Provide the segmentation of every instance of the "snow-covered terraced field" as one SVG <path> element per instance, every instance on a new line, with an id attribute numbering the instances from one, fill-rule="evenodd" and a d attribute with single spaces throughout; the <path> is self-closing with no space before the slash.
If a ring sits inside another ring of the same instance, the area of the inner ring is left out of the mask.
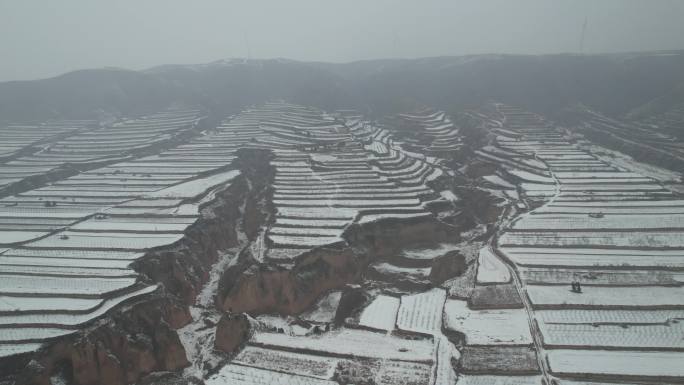
<path id="1" fill-rule="evenodd" d="M 298 248 L 306 250 L 317 247 L 339 243 L 344 241 L 341 237 L 335 236 L 313 236 L 305 235 L 301 236 L 289 235 L 279 235 L 269 234 L 268 238 L 275 248 L 292 248 L 296 249 Z"/>
<path id="2" fill-rule="evenodd" d="M 565 284 L 569 281 L 580 279 L 585 280 L 593 285 L 641 286 L 648 285 L 677 285 L 684 282 L 684 272 L 680 271 L 669 271 L 665 269 L 652 268 L 639 270 L 623 266 L 619 269 L 601 268 L 595 266 L 582 268 L 580 267 L 560 267 L 556 268 L 540 267 L 527 267 L 519 266 L 518 269 L 520 278 L 530 284 Z"/>
<path id="3" fill-rule="evenodd" d="M 537 115 L 496 104 L 497 124 L 488 125 L 490 144 L 474 151 L 479 163 L 484 162 L 483 190 L 509 203 L 516 220 L 501 222 L 501 231 L 469 266 L 478 289 L 509 290 L 522 298 L 523 308 L 474 310 L 442 287 L 400 289 L 385 281 L 366 293 L 375 298 L 356 314 L 358 324 L 314 330 L 310 336 L 256 330 L 246 347 L 204 381 L 208 384 L 337 384 L 339 369 L 351 363 L 367 365 L 376 384 L 543 384 L 553 377 L 597 381 L 620 378 L 650 382 L 682 376 L 684 276 L 684 202 L 647 172 L 593 153 L 590 146 Z M 231 165 L 240 148 L 267 149 L 272 153 L 273 188 L 267 202 L 275 209 L 251 250 L 257 260 L 294 267 L 303 260 L 296 257 L 314 248 L 346 245 L 343 234 L 350 225 L 434 218 L 437 205 L 462 209 L 460 189 L 452 191 L 438 177 L 468 172 L 449 168 L 463 146 L 460 129 L 445 112 L 424 108 L 371 123 L 354 114 L 342 120 L 315 109 L 276 102 L 249 109 L 215 128 L 198 132 L 199 110 L 164 112 L 104 128 L 67 124 L 54 132 L 67 135 L 51 143 L 47 129 L 40 128 L 30 137 L 13 128 L 13 139 L 0 147 L 0 188 L 29 176 L 47 173 L 67 163 L 89 164 L 88 170 L 50 184 L 0 199 L 0 357 L 38 349 L 43 341 L 71 334 L 123 303 L 158 290 L 130 267 L 152 249 L 173 246 L 198 219 L 202 207 L 240 176 Z M 501 369 L 456 376 L 460 354 L 446 336 L 464 336 L 462 349 L 481 349 L 494 366 L 519 358 L 497 355 L 502 351 L 540 359 L 529 370 Z M 384 260 L 373 263 L 376 272 L 421 275 L 426 286 L 432 260 L 449 250 L 439 249 L 402 252 L 401 260 L 428 266 L 408 269 Z M 337 290 L 297 317 L 319 325 L 332 323 L 344 293 Z M 39 142 L 41 147 L 16 157 L 16 151 Z M 570 281 L 581 281 L 581 292 L 570 291 Z"/>
<path id="4" fill-rule="evenodd" d="M 420 363 L 400 361 L 383 361 L 374 378 L 375 383 L 379 385 L 401 385 L 422 384 L 429 383 L 433 374 L 433 369 L 431 365 Z"/>
<path id="5" fill-rule="evenodd" d="M 219 372 L 205 381 L 206 385 L 269 385 L 273 384 L 304 385 L 336 385 L 337 382 L 298 375 L 284 373 L 235 364 L 228 364 L 221 368 Z"/>
<path id="6" fill-rule="evenodd" d="M 508 247 L 536 245 L 540 247 L 600 247 L 643 248 L 684 249 L 684 233 L 679 231 L 652 231 L 648 232 L 633 230 L 623 232 L 609 231 L 597 231 L 593 232 L 585 231 L 561 232 L 552 230 L 542 232 L 518 231 L 505 233 L 499 240 L 501 246 Z"/>
<path id="7" fill-rule="evenodd" d="M 426 156 L 445 158 L 458 151 L 463 145 L 459 129 L 444 112 L 423 107 L 412 112 L 399 114 L 389 118 L 384 123 L 392 133 L 392 137 L 382 137 L 375 139 L 379 142 L 391 143 L 394 139 L 404 142 L 401 147 L 412 152 L 417 152 Z"/>
<path id="8" fill-rule="evenodd" d="M 595 308 L 599 307 L 610 308 L 650 308 L 655 309 L 684 307 L 684 287 L 659 286 L 628 287 L 606 286 L 584 286 L 582 293 L 575 293 L 569 290 L 568 286 L 527 285 L 527 292 L 533 305 L 542 308 Z"/>
<path id="9" fill-rule="evenodd" d="M 678 352 L 645 352 L 639 351 L 577 350 L 561 349 L 548 351 L 548 362 L 552 372 L 562 375 L 591 377 L 591 375 L 601 375 L 622 378 L 649 378 L 662 379 L 663 383 L 667 383 L 667 379 L 671 377 L 676 378 L 684 377 L 684 366 L 681 365 L 682 353 Z"/>
<path id="10" fill-rule="evenodd" d="M 173 233 L 143 234 L 123 232 L 98 232 L 64 231 L 40 240 L 26 244 L 25 246 L 33 248 L 62 249 L 82 249 L 105 250 L 111 249 L 120 250 L 140 251 L 174 243 L 182 239 L 183 234 Z"/>
<path id="11" fill-rule="evenodd" d="M 539 323 L 540 330 L 546 346 L 556 348 L 568 348 L 573 347 L 584 348 L 588 347 L 595 348 L 618 348 L 679 350 L 684 351 L 684 326 L 679 322 L 669 324 L 633 325 L 622 324 L 618 325 L 570 324 L 557 324 Z"/>
<path id="12" fill-rule="evenodd" d="M 400 305 L 400 299 L 398 298 L 385 295 L 378 295 L 363 311 L 360 317 L 359 324 L 363 326 L 375 329 L 391 331 L 394 330 L 398 312 Z"/>
<path id="13" fill-rule="evenodd" d="M 19 158 L 13 162 L 48 162 L 54 167 L 60 166 L 59 155 L 68 153 L 69 162 L 84 161 L 125 154 L 129 157 L 123 162 L 107 161 L 106 166 L 81 173 L 46 186 L 1 199 L 6 204 L 0 207 L 0 242 L 12 243 L 0 256 L 0 343 L 7 354 L 35 350 L 43 340 L 71 333 L 125 301 L 153 292 L 158 287 L 139 284 L 137 274 L 128 266 L 152 248 L 169 246 L 182 239 L 187 228 L 196 223 L 201 205 L 213 199 L 215 191 L 228 185 L 239 173 L 227 168 L 234 158 L 236 139 L 229 131 L 237 128 L 225 124 L 154 155 L 141 158 L 130 156 L 136 149 L 153 146 L 193 127 L 199 116 L 197 110 L 163 113 L 113 126 L 111 130 L 88 128 L 50 145 L 50 150 Z M 185 149 L 195 149 L 206 144 L 212 144 L 191 157 L 184 156 Z M 11 349 L 3 347 L 9 341 L 18 345 Z M 24 226 L 10 234 L 9 227 Z M 50 169 L 35 169 L 31 172 L 45 172 Z"/>
<path id="14" fill-rule="evenodd" d="M 154 292 L 157 288 L 156 286 L 147 286 L 110 299 L 100 302 L 99 306 L 94 312 L 77 314 L 76 312 L 71 313 L 64 311 L 57 313 L 53 312 L 44 314 L 15 312 L 15 314 L 10 314 L 4 315 L 0 321 L 0 325 L 7 327 L 19 325 L 19 324 L 29 326 L 53 325 L 65 328 L 74 328 L 104 314 L 115 306 L 131 298 L 142 295 Z"/>
<path id="15" fill-rule="evenodd" d="M 426 182 L 436 177 L 436 169 L 424 161 L 406 156 L 402 151 L 390 148 L 391 137 L 389 131 L 377 130 L 375 137 L 380 145 L 371 146 L 375 151 L 365 151 L 358 147 L 352 147 L 339 151 L 337 146 L 352 142 L 354 134 L 339 134 L 331 135 L 317 127 L 326 120 L 309 119 L 307 124 L 294 125 L 284 116 L 269 118 L 269 127 L 264 130 L 264 136 L 259 139 L 262 147 L 271 149 L 275 155 L 273 163 L 276 169 L 273 201 L 277 210 L 275 223 L 266 234 L 271 248 L 268 254 L 280 260 L 284 256 L 291 258 L 312 248 L 343 242 L 341 236 L 345 227 L 355 221 L 366 223 L 387 218 L 407 219 L 431 215 L 423 206 L 426 197 L 435 192 L 425 186 Z M 344 132 L 343 128 L 332 125 L 336 132 Z M 286 135 L 287 143 L 282 141 Z"/>
<path id="16" fill-rule="evenodd" d="M 603 310 L 573 309 L 571 310 L 541 310 L 536 312 L 538 318 L 541 322 L 553 324 L 612 324 L 616 325 L 627 324 L 665 324 L 673 320 L 684 319 L 684 309 L 666 310 Z"/>
<path id="17" fill-rule="evenodd" d="M 70 298 L 57 298 L 49 296 L 45 297 L 28 297 L 0 296 L 0 312 L 7 313 L 14 313 L 19 314 L 33 312 L 33 313 L 48 312 L 53 312 L 57 311 L 79 313 L 87 312 L 93 310 L 99 306 L 102 301 L 98 299 Z"/>
<path id="18" fill-rule="evenodd" d="M 554 185 L 557 183 L 553 179 L 547 176 L 535 174 L 526 171 L 520 170 L 509 170 L 508 173 L 513 176 L 523 181 L 532 183 L 543 184 Z"/>
<path id="19" fill-rule="evenodd" d="M 629 229 L 638 230 L 665 229 L 684 229 L 684 213 L 679 215 L 675 214 L 656 215 L 651 213 L 648 215 L 641 215 L 625 210 L 624 214 L 620 215 L 611 215 L 604 212 L 602 208 L 596 208 L 588 213 L 593 214 L 602 213 L 601 217 L 592 217 L 587 214 L 564 215 L 548 214 L 542 214 L 540 213 L 526 217 L 522 220 L 515 223 L 512 227 L 513 230 L 528 231 L 543 231 L 566 230 L 582 231 L 583 230 L 613 230 L 618 229 L 622 230 Z"/>
<path id="20" fill-rule="evenodd" d="M 13 125 L 0 127 L 0 136 L 3 140 L 0 146 L 0 163 L 2 167 L 0 171 L 0 190 L 12 183 L 21 181 L 25 177 L 46 172 L 53 168 L 52 163 L 38 164 L 12 159 L 24 151 L 31 153 L 38 152 L 47 144 L 59 137 L 72 135 L 79 131 L 95 126 L 98 122 L 86 120 L 64 120 L 60 121 L 49 121 L 39 125 Z"/>
<path id="21" fill-rule="evenodd" d="M 540 247 L 536 248 L 524 247 L 512 247 L 502 249 L 503 254 L 516 263 L 524 266 L 583 267 L 664 267 L 684 268 L 684 250 L 652 250 L 619 248 L 621 249 L 573 248 L 569 247 L 557 248 Z"/>
<path id="22" fill-rule="evenodd" d="M 426 292 L 418 294 L 402 296 L 396 323 L 399 329 L 408 331 L 432 334 L 440 331 L 442 326 L 442 315 L 446 298 L 446 292 L 442 289 L 437 288 Z"/>
<path id="23" fill-rule="evenodd" d="M 67 279 L 55 277 L 44 277 L 36 282 L 35 277 L 27 276 L 5 275 L 0 275 L 0 293 L 5 294 L 14 294 L 16 295 L 30 293 L 36 294 L 40 293 L 45 294 L 58 294 L 81 296 L 101 296 L 110 292 L 133 285 L 137 280 L 131 277 L 115 278 L 100 278 L 82 277 L 78 279 Z"/>
<path id="24" fill-rule="evenodd" d="M 335 357 L 357 357 L 376 358 L 429 363 L 433 361 L 434 345 L 431 339 L 419 340 L 410 340 L 380 333 L 361 330 L 346 329 L 324 334 L 320 336 L 299 337 L 272 333 L 256 333 L 250 343 L 257 346 L 273 349 Z"/>
<path id="25" fill-rule="evenodd" d="M 246 346 L 235 358 L 232 362 L 242 365 L 280 372 L 324 379 L 329 379 L 333 377 L 334 371 L 339 360 L 329 357 L 324 357 L 307 354 L 302 354 L 284 351 L 260 348 L 253 346 Z"/>
<path id="26" fill-rule="evenodd" d="M 192 128 L 201 118 L 201 111 L 188 109 L 176 109 L 118 122 L 102 128 L 97 121 L 58 121 L 48 122 L 36 127 L 23 127 L 23 141 L 12 141 L 23 146 L 35 146 L 35 149 L 27 154 L 5 162 L 2 166 L 12 172 L 10 182 L 18 182 L 25 178 L 45 173 L 57 169 L 67 163 L 82 163 L 120 159 L 128 155 L 154 146 L 171 139 L 176 135 Z M 7 178 L 1 170 L 0 178 Z M 30 132 L 30 139 L 25 135 Z M 57 138 L 52 142 L 50 138 Z"/>
<path id="27" fill-rule="evenodd" d="M 531 123 L 537 117 L 514 108 L 502 106 L 498 110 L 505 116 L 503 127 L 519 137 L 498 138 L 499 157 L 511 159 L 503 167 L 513 167 L 514 153 L 528 153 L 547 164 L 555 187 L 539 184 L 545 179 L 531 176 L 528 169 L 507 170 L 508 174 L 519 176 L 525 199 L 537 199 L 542 205 L 530 213 L 522 215 L 507 226 L 496 242 L 503 256 L 516 265 L 520 289 L 529 300 L 528 312 L 535 320 L 538 336 L 534 335 L 538 352 L 545 356 L 547 372 L 560 377 L 592 381 L 638 379 L 655 383 L 668 382 L 669 377 L 682 377 L 681 364 L 684 359 L 683 340 L 681 323 L 684 305 L 680 270 L 684 268 L 684 212 L 681 200 L 658 181 L 659 176 L 636 162 L 611 162 L 622 158 L 594 155 L 591 146 L 579 146 L 559 135 L 552 142 L 546 139 L 553 129 Z M 572 292 L 570 281 L 580 281 L 582 292 Z"/>
<path id="28" fill-rule="evenodd" d="M 538 209 L 537 214 L 549 214 L 575 216 L 578 214 L 582 214 L 586 215 L 599 213 L 605 215 L 613 214 L 613 218 L 632 219 L 631 215 L 652 215 L 659 216 L 670 215 L 684 215 L 684 207 L 678 206 L 669 206 L 665 205 L 659 206 L 640 205 L 636 203 L 649 203 L 654 201 L 621 201 L 625 206 L 615 206 L 615 202 L 604 202 L 607 206 L 572 206 L 569 204 L 578 203 L 599 203 L 597 202 L 560 202 L 558 205 L 548 206 Z"/>
<path id="29" fill-rule="evenodd" d="M 465 334 L 466 345 L 532 345 L 532 340 L 529 328 L 527 314 L 524 309 L 506 309 L 474 310 L 469 308 L 466 301 L 450 299 L 446 301 L 444 312 L 445 329 L 455 331 Z"/>
<path id="30" fill-rule="evenodd" d="M 153 249 L 172 246 L 182 240 L 188 228 L 197 222 L 201 208 L 239 175 L 230 166 L 240 148 L 268 149 L 274 154 L 274 221 L 261 238 L 272 255 L 289 258 L 315 247 L 344 243 L 341 235 L 351 222 L 367 223 L 389 218 L 403 220 L 432 216 L 426 205 L 433 200 L 446 200 L 426 185 L 442 174 L 435 157 L 412 152 L 394 144 L 392 131 L 360 124 L 372 131 L 371 152 L 351 136 L 349 127 L 319 110 L 270 102 L 262 107 L 249 109 L 217 127 L 199 132 L 200 111 L 190 110 L 171 111 L 117 123 L 104 128 L 90 127 L 75 131 L 38 151 L 19 157 L 6 167 L 9 183 L 23 177 L 52 171 L 67 163 L 83 165 L 86 171 L 1 199 L 0 216 L 0 351 L 4 356 L 39 348 L 39 342 L 73 333 L 124 302 L 153 292 L 158 287 L 148 284 L 129 266 Z M 232 364 L 223 368 L 211 381 L 235 383 L 330 383 L 337 357 L 383 360 L 376 377 L 377 383 L 392 384 L 403 378 L 421 381 L 431 378 L 437 357 L 449 362 L 452 352 L 450 343 L 435 343 L 432 338 L 404 339 L 384 333 L 343 329 L 314 338 L 257 333 L 250 346 Z M 443 113 L 422 125 L 434 142 L 426 151 L 437 154 L 454 150 L 461 145 L 458 130 Z M 362 325 L 393 331 L 401 300 L 382 296 L 362 316 Z M 422 307 L 413 308 L 410 296 L 404 300 L 405 328 L 439 333 L 445 292 L 441 290 L 427 321 L 418 319 Z M 447 379 L 452 371 L 444 365 L 436 376 Z"/>
<path id="31" fill-rule="evenodd" d="M 459 385 L 541 385 L 541 376 L 507 376 L 485 375 L 459 375 L 458 382 Z"/>
<path id="32" fill-rule="evenodd" d="M 207 177 L 195 179 L 169 187 L 146 194 L 143 198 L 177 198 L 186 199 L 201 195 L 211 188 L 228 183 L 240 173 L 234 169 L 230 171 L 224 172 L 212 175 Z"/>
<path id="33" fill-rule="evenodd" d="M 482 178 L 488 182 L 492 183 L 505 189 L 515 189 L 515 185 L 497 175 L 487 175 Z"/>
<path id="34" fill-rule="evenodd" d="M 482 284 L 501 283 L 505 283 L 511 281 L 510 271 L 503 261 L 501 261 L 497 255 L 496 256 L 488 246 L 480 250 L 478 260 L 478 267 L 476 279 L 477 282 Z"/>

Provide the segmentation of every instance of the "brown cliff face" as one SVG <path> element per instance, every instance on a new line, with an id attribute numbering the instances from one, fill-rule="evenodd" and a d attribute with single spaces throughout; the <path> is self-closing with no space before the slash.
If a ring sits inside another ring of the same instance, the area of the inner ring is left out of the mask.
<path id="1" fill-rule="evenodd" d="M 439 285 L 451 278 L 462 275 L 465 271 L 467 267 L 465 257 L 457 251 L 451 251 L 443 255 L 433 259 L 429 277 L 430 281 L 435 285 Z"/>
<path id="2" fill-rule="evenodd" d="M 369 298 L 363 289 L 359 286 L 351 286 L 343 290 L 334 319 L 335 324 L 340 325 L 344 324 L 346 319 L 360 312 L 363 307 L 369 300 Z"/>
<path id="3" fill-rule="evenodd" d="M 201 218 L 186 230 L 184 238 L 174 246 L 148 252 L 146 256 L 135 263 L 133 267 L 154 282 L 163 283 L 169 292 L 180 297 L 187 304 L 192 304 L 203 284 L 208 278 L 208 274 L 220 251 L 238 246 L 238 231 L 243 231 L 249 236 L 256 237 L 256 232 L 267 217 L 269 207 L 262 202 L 269 201 L 268 196 L 271 192 L 269 186 L 273 176 L 273 170 L 269 164 L 271 157 L 270 152 L 263 150 L 239 150 L 233 167 L 240 169 L 241 175 L 235 178 L 229 187 L 218 195 L 216 199 L 201 209 Z"/>
<path id="4" fill-rule="evenodd" d="M 17 378 L 17 384 L 46 385 L 50 384 L 50 376 L 59 372 L 73 384 L 84 385 L 116 385 L 133 383 L 143 375 L 156 371 L 171 371 L 180 369 L 188 365 L 183 347 L 172 325 L 180 325 L 189 322 L 190 315 L 182 304 L 173 301 L 163 293 L 156 293 L 150 298 L 145 298 L 124 307 L 107 319 L 99 322 L 89 328 L 50 345 L 38 354 L 30 364 L 26 366 Z"/>
<path id="5" fill-rule="evenodd" d="M 362 224 L 354 224 L 348 227 L 343 236 L 351 246 L 358 252 L 370 255 L 373 258 L 382 258 L 396 254 L 404 248 L 412 245 L 437 243 L 446 241 L 457 242 L 459 237 L 459 232 L 456 227 L 450 226 L 431 217 L 423 217 L 410 220 L 400 219 L 386 219 L 374 222 Z"/>
<path id="6" fill-rule="evenodd" d="M 193 303 L 201 286 L 208 278 L 208 272 L 218 256 L 218 251 L 233 247 L 238 244 L 236 229 L 240 216 L 239 205 L 246 192 L 246 180 L 240 176 L 234 182 L 221 196 L 218 200 L 202 210 L 202 217 L 186 231 L 186 236 L 176 246 L 148 252 L 146 256 L 134 263 L 133 267 L 152 282 L 163 283 L 170 293 L 178 296 L 187 304 Z"/>
<path id="7" fill-rule="evenodd" d="M 360 277 L 361 267 L 366 264 L 348 248 L 336 249 L 319 248 L 302 255 L 291 269 L 275 265 L 252 265 L 237 274 L 233 274 L 234 280 L 223 280 L 220 286 L 217 301 L 222 310 L 232 312 L 246 312 L 251 314 L 276 313 L 293 315 L 301 312 L 315 303 L 319 296 L 330 290 L 340 288 Z"/>
<path id="8" fill-rule="evenodd" d="M 488 192 L 476 188 L 468 187 L 459 187 L 456 192 L 459 197 L 463 199 L 463 205 L 465 213 L 471 218 L 475 218 L 477 223 L 495 223 L 501 216 L 505 209 L 504 200 L 494 196 Z"/>
<path id="9" fill-rule="evenodd" d="M 244 312 L 254 315 L 269 313 L 277 313 L 285 315 L 296 315 L 313 305 L 320 296 L 331 290 L 343 288 L 348 284 L 359 281 L 370 263 L 376 259 L 393 255 L 405 247 L 417 243 L 451 241 L 459 239 L 456 229 L 432 218 L 422 218 L 414 220 L 398 220 L 390 219 L 372 223 L 350 225 L 343 235 L 350 246 L 337 248 L 317 248 L 298 256 L 293 266 L 282 266 L 274 264 L 259 264 L 247 256 L 243 256 L 237 266 L 225 272 L 219 285 L 217 304 L 222 310 L 235 313 Z"/>
<path id="10" fill-rule="evenodd" d="M 253 326 L 248 316 L 244 314 L 224 314 L 217 324 L 214 344 L 216 349 L 229 354 L 235 353 L 242 345 L 248 341 L 253 331 Z"/>

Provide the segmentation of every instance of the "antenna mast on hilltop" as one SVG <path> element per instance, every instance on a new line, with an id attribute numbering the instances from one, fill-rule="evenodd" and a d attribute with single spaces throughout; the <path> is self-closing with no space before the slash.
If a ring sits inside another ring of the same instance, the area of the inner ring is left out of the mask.
<path id="1" fill-rule="evenodd" d="M 398 40 L 396 31 L 397 30 L 393 31 L 393 54 L 392 56 L 396 57 L 400 56 L 397 54 L 397 44 Z"/>
<path id="2" fill-rule="evenodd" d="M 580 40 L 580 54 L 584 54 L 584 44 L 587 26 L 588 24 L 588 16 L 585 16 L 585 17 L 582 28 Z"/>
<path id="3" fill-rule="evenodd" d="M 251 58 L 251 51 L 248 38 L 247 33 L 246 31 L 243 31 L 243 35 L 247 52 L 247 60 L 250 60 Z"/>

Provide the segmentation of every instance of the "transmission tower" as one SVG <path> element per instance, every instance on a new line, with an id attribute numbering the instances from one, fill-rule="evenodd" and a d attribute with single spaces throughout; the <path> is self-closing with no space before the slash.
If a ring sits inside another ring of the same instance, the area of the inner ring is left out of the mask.
<path id="1" fill-rule="evenodd" d="M 586 33 L 586 31 L 588 23 L 588 16 L 585 16 L 581 32 L 580 43 L 580 54 L 584 54 L 584 45 Z"/>

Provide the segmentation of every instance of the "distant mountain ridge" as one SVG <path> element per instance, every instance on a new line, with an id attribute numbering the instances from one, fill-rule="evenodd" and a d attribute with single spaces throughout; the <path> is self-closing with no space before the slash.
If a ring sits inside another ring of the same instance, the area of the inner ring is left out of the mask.
<path id="1" fill-rule="evenodd" d="M 563 108 L 581 103 L 611 116 L 623 116 L 635 111 L 659 110 L 684 102 L 681 90 L 684 84 L 684 51 L 596 55 L 483 55 L 410 59 L 380 59 L 339 64 L 278 59 L 258 60 L 233 59 L 195 65 L 164 65 L 140 71 L 109 68 L 76 71 L 48 79 L 0 83 L 0 122 L 40 121 L 53 118 L 92 118 L 101 114 L 134 115 L 159 109 L 173 103 L 203 106 L 219 113 L 230 113 L 250 105 L 273 99 L 285 99 L 297 103 L 314 105 L 325 109 L 358 108 L 379 115 L 417 104 L 427 104 L 447 110 L 476 105 L 488 100 L 497 100 L 553 116 Z"/>

